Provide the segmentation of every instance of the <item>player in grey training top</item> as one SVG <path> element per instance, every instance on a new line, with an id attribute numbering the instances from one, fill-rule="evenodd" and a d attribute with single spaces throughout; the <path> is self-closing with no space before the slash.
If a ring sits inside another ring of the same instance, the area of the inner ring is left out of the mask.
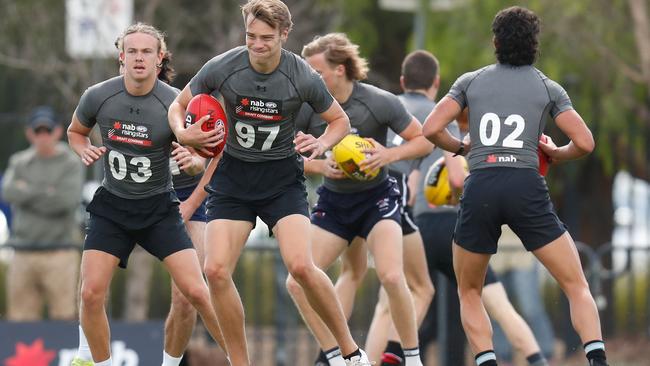
<path id="1" fill-rule="evenodd" d="M 369 84 L 354 82 L 352 92 L 348 100 L 340 104 L 350 119 L 351 125 L 351 133 L 368 138 L 372 138 L 384 147 L 387 143 L 387 131 L 391 130 L 398 134 L 403 132 L 409 125 L 413 118 L 406 110 L 395 95 Z M 380 173 L 373 179 L 366 181 L 357 181 L 349 179 L 331 179 L 326 176 L 324 180 L 324 186 L 333 191 L 343 193 L 360 192 L 377 186 L 384 182 L 388 175 L 386 167 L 382 167 Z M 300 114 L 300 120 L 309 120 L 308 127 L 302 126 L 304 132 L 322 130 L 318 127 L 325 125 L 321 118 L 308 106 L 304 106 Z"/>
<path id="2" fill-rule="evenodd" d="M 215 146 L 220 137 L 204 132 L 195 124 L 185 128 L 183 119 L 185 110 L 193 95 L 218 91 L 223 97 L 228 117 L 228 138 L 223 155 L 209 185 L 208 216 L 205 270 L 231 361 L 234 366 L 250 366 L 244 328 L 244 315 L 240 299 L 231 277 L 239 256 L 258 217 L 272 230 L 276 237 L 287 268 L 309 295 L 309 299 L 319 311 L 320 317 L 335 336 L 340 349 L 334 357 L 338 365 L 345 366 L 345 357 L 354 365 L 366 364 L 366 357 L 354 342 L 339 304 L 330 300 L 335 296 L 333 285 L 326 275 L 314 265 L 311 256 L 310 230 L 302 159 L 298 153 L 308 154 L 308 160 L 321 155 L 349 133 L 349 120 L 337 102 L 331 97 L 322 80 L 302 59 L 282 48 L 292 26 L 291 15 L 286 5 L 281 0 L 251 0 L 241 7 L 246 30 L 246 46 L 236 48 L 210 60 L 182 91 L 170 107 L 169 122 L 180 142 L 200 149 Z M 295 117 L 303 102 L 311 105 L 328 123 L 325 133 L 317 138 L 308 134 L 295 134 Z"/>
<path id="3" fill-rule="evenodd" d="M 454 237 L 454 267 L 458 281 L 463 323 L 478 366 L 496 365 L 496 356 L 493 351 L 491 326 L 480 297 L 490 255 L 495 253 L 502 224 L 507 224 L 517 234 L 528 250 L 533 252 L 559 282 L 570 302 L 572 322 L 583 342 L 591 366 L 607 365 L 598 312 L 589 290 L 573 240 L 554 211 L 544 179 L 538 172 L 537 145 L 555 162 L 579 158 L 591 152 L 595 145 L 590 131 L 580 116 L 573 108 L 565 91 L 532 66 L 538 53 L 539 18 L 530 10 L 512 6 L 499 12 L 491 24 L 498 63 L 464 75 L 457 80 L 447 96 L 443 98 L 425 122 L 423 134 L 439 147 L 458 154 L 469 152 L 470 174 L 466 181 Z M 466 106 L 469 111 L 470 146 L 466 146 L 444 129 Z M 552 141 L 538 142 L 547 117 L 553 118 L 556 124 L 570 139 L 569 144 L 558 148 Z"/>
<path id="4" fill-rule="evenodd" d="M 103 157 L 105 180 L 86 209 L 90 214 L 81 265 L 81 326 L 92 354 L 80 346 L 79 353 L 73 362 L 75 366 L 111 366 L 109 328 L 104 303 L 114 270 L 118 265 L 124 267 L 136 243 L 163 261 L 178 288 L 192 305 L 197 309 L 214 339 L 219 339 L 219 324 L 211 307 L 208 289 L 202 278 L 201 267 L 186 231 L 178 207 L 178 200 L 172 192 L 169 159 L 173 135 L 166 120 L 167 109 L 177 92 L 157 79 L 163 57 L 167 52 L 164 37 L 160 31 L 149 25 L 138 23 L 127 28 L 119 38 L 119 59 L 125 74 L 89 88 L 82 97 L 68 129 L 69 143 L 87 167 Z M 93 146 L 88 137 L 94 124 L 99 124 L 102 140 L 102 146 Z"/>
<path id="5" fill-rule="evenodd" d="M 319 75 L 312 70 L 300 57 L 282 48 L 279 66 L 270 74 L 261 74 L 249 67 L 248 51 L 245 46 L 241 46 L 215 57 L 205 64 L 189 84 L 193 95 L 218 91 L 224 97 L 229 129 L 226 148 L 228 154 L 245 161 L 261 161 L 282 159 L 294 155 L 295 117 L 303 102 L 307 103 L 319 114 L 325 112 L 332 104 L 332 98 Z"/>
<path id="6" fill-rule="evenodd" d="M 570 99 L 564 89 L 558 84 L 547 77 L 532 65 L 515 67 L 511 65 L 498 63 L 463 75 L 454 83 L 447 96 L 455 100 L 462 110 L 471 102 L 471 108 L 469 112 L 469 120 L 472 152 L 469 156 L 470 170 L 497 166 L 538 169 L 539 161 L 537 151 L 540 136 L 544 129 L 546 120 L 549 116 L 555 119 L 561 113 L 573 109 Z M 495 84 L 500 92 L 495 92 Z"/>
<path id="7" fill-rule="evenodd" d="M 166 119 L 167 107 L 178 94 L 172 87 L 158 80 L 150 93 L 144 96 L 132 96 L 125 90 L 123 78 L 119 76 L 96 85 L 85 91 L 80 100 L 76 115 L 83 126 L 91 128 L 97 123 L 107 152 L 104 156 L 104 180 L 102 184 L 109 192 L 124 198 L 146 198 L 172 189 L 169 161 L 172 141 L 174 137 L 168 124 L 161 124 L 156 122 Z"/>
<path id="8" fill-rule="evenodd" d="M 394 179 L 387 176 L 385 166 L 396 160 L 414 158 L 428 153 L 432 147 L 421 137 L 421 124 L 406 111 L 395 95 L 358 81 L 365 79 L 367 71 L 367 62 L 358 54 L 358 46 L 351 43 L 344 33 L 332 33 L 315 39 L 303 47 L 302 55 L 315 70 L 320 73 L 328 88 L 350 118 L 353 133 L 373 141 L 374 147 L 363 151 L 366 155 L 361 168 L 371 170 L 382 168 L 378 176 L 368 181 L 359 181 L 346 178 L 340 170 L 332 168 L 332 158 L 305 163 L 305 170 L 325 175 L 325 183 L 318 189 L 319 199 L 311 214 L 314 236 L 313 259 L 322 268 L 328 267 L 343 252 L 355 237 L 366 239 L 370 250 L 374 256 L 378 275 L 388 295 L 396 328 L 405 348 L 407 366 L 421 366 L 417 336 L 417 330 L 413 302 L 404 278 L 402 258 L 401 207 L 400 192 Z M 325 355 L 333 342 L 331 334 L 319 324 L 307 302 L 301 288 L 290 277 L 286 285 Z M 408 142 L 391 149 L 386 149 L 386 133 L 390 127 Z"/>

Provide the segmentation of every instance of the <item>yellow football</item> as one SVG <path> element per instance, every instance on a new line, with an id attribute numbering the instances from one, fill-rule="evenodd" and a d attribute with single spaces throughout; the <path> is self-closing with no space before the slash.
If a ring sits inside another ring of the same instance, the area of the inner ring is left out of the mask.
<path id="1" fill-rule="evenodd" d="M 365 171 L 360 169 L 359 166 L 360 162 L 366 159 L 366 154 L 362 151 L 365 149 L 372 148 L 373 144 L 369 141 L 357 135 L 350 134 L 345 137 L 336 145 L 332 149 L 333 158 L 341 170 L 348 178 L 361 181 L 365 181 L 373 179 L 379 173 L 379 169 L 375 169 L 371 171 Z"/>
<path id="2" fill-rule="evenodd" d="M 425 177 L 424 186 L 424 195 L 428 203 L 436 206 L 447 205 L 451 203 L 452 193 L 448 178 L 448 170 L 446 166 L 444 157 L 441 157 L 430 167 Z M 468 166 L 467 162 L 463 157 L 463 165 L 466 171 L 468 171 Z"/>

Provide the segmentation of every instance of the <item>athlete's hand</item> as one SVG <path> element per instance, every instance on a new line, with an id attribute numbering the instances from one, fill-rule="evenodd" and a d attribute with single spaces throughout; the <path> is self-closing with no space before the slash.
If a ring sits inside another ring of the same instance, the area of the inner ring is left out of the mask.
<path id="1" fill-rule="evenodd" d="M 174 141 L 172 144 L 173 148 L 172 153 L 172 157 L 176 162 L 181 170 L 184 170 L 193 165 L 193 157 L 191 152 L 185 147 Z"/>
<path id="2" fill-rule="evenodd" d="M 190 205 L 188 201 L 189 200 L 185 200 L 180 203 L 179 208 L 181 215 L 182 218 L 184 223 L 187 223 L 192 216 L 195 210 L 195 208 Z"/>
<path id="3" fill-rule="evenodd" d="M 91 166 L 95 161 L 99 160 L 102 155 L 107 151 L 106 147 L 102 146 L 98 147 L 91 145 L 82 151 L 81 155 L 81 159 L 85 166 Z"/>
<path id="4" fill-rule="evenodd" d="M 322 174 L 324 176 L 331 179 L 342 179 L 346 178 L 345 174 L 340 170 L 338 166 L 333 157 L 333 154 L 329 151 L 325 153 L 326 157 L 323 161 Z"/>
<path id="5" fill-rule="evenodd" d="M 368 171 L 372 171 L 380 168 L 389 164 L 394 161 L 394 157 L 387 148 L 382 145 L 372 138 L 367 138 L 365 139 L 372 143 L 374 147 L 365 149 L 363 151 L 366 155 L 366 159 L 360 162 L 359 166 L 361 170 Z"/>
<path id="6" fill-rule="evenodd" d="M 211 156 L 214 155 L 208 150 L 222 142 L 225 135 L 225 132 L 222 126 L 208 131 L 203 131 L 202 126 L 211 118 L 208 114 L 199 119 L 196 123 L 187 126 L 184 130 L 180 131 L 177 137 L 180 144 L 191 146 Z"/>
<path id="7" fill-rule="evenodd" d="M 326 151 L 326 147 L 322 143 L 322 142 L 310 134 L 305 134 L 299 130 L 294 139 L 295 148 L 297 152 L 301 154 L 311 152 L 311 154 L 305 159 L 311 160 L 321 155 Z"/>
<path id="8" fill-rule="evenodd" d="M 550 136 L 546 135 L 546 142 L 543 142 L 541 138 L 539 141 L 539 146 L 543 153 L 547 154 L 549 163 L 557 163 L 561 161 L 561 152 L 559 148 L 553 141 Z"/>

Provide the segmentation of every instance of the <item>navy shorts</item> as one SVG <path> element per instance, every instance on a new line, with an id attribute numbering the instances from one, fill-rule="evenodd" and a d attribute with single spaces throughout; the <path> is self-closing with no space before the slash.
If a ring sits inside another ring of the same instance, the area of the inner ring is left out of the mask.
<path id="1" fill-rule="evenodd" d="M 404 236 L 411 234 L 419 230 L 413 218 L 412 207 L 408 206 L 408 201 L 410 197 L 411 193 L 407 183 L 408 177 L 404 174 L 393 170 L 389 170 L 388 173 L 391 177 L 395 178 L 396 181 L 401 194 L 402 214 L 402 223 L 401 221 L 402 232 Z"/>
<path id="2" fill-rule="evenodd" d="M 420 230 L 424 245 L 428 269 L 431 277 L 433 278 L 435 271 L 442 272 L 448 280 L 457 285 L 453 263 L 452 245 L 454 228 L 456 224 L 457 211 L 454 209 L 448 209 L 444 208 L 439 211 L 421 214 L 417 216 L 415 220 Z M 484 285 L 488 285 L 494 283 L 499 282 L 498 278 L 490 266 L 488 267 Z"/>
<path id="3" fill-rule="evenodd" d="M 128 258 L 136 243 L 161 260 L 174 253 L 186 249 L 192 249 L 193 245 L 187 232 L 178 208 L 179 201 L 173 192 L 168 192 L 141 199 L 127 199 L 116 196 L 101 186 L 96 192 L 91 202 L 87 207 L 90 217 L 86 231 L 84 250 L 99 250 L 110 254 L 120 259 L 119 266 L 123 268 L 127 266 Z"/>
<path id="4" fill-rule="evenodd" d="M 389 177 L 378 186 L 365 191 L 352 193 L 340 193 L 334 192 L 322 186 L 318 189 L 319 198 L 311 214 L 311 223 L 344 239 L 349 243 L 357 236 L 365 239 L 374 226 L 381 220 L 389 219 L 401 224 L 401 194 L 393 177 Z"/>
<path id="5" fill-rule="evenodd" d="M 302 158 L 298 155 L 278 160 L 259 162 L 248 162 L 237 159 L 228 154 L 224 153 L 210 183 L 205 189 L 210 192 L 207 203 L 207 212 L 208 220 L 223 219 L 249 221 L 255 225 L 257 216 L 272 230 L 280 219 L 293 214 L 298 214 L 309 217 L 309 207 L 305 185 L 304 169 Z"/>
<path id="6" fill-rule="evenodd" d="M 196 210 L 190 218 L 189 221 L 207 222 L 206 205 L 206 200 L 204 200 Z M 178 198 L 181 202 L 185 201 L 193 192 L 196 186 L 189 186 L 191 187 L 186 187 L 175 189 L 176 194 Z"/>
<path id="7" fill-rule="evenodd" d="M 559 219 L 554 210 L 544 178 L 535 169 L 495 167 L 491 168 L 477 169 L 471 172 L 465 182 L 463 194 L 461 198 L 454 239 L 459 245 L 467 250 L 477 253 L 493 254 L 497 252 L 497 243 L 501 233 L 501 226 L 506 223 L 521 240 L 528 251 L 536 250 L 558 238 L 566 231 L 566 227 Z"/>

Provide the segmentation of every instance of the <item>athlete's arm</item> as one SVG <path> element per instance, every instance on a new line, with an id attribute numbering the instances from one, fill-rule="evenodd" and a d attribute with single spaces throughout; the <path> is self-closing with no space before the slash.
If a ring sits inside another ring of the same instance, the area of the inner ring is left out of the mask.
<path id="1" fill-rule="evenodd" d="M 181 203 L 179 208 L 184 222 L 188 222 L 191 217 L 196 210 L 206 198 L 208 194 L 204 187 L 209 183 L 211 178 L 215 171 L 222 154 L 220 154 L 216 157 L 211 159 L 205 169 L 205 171 L 199 182 L 189 197 Z"/>
<path id="2" fill-rule="evenodd" d="M 175 99 L 169 107 L 168 114 L 168 119 L 170 127 L 175 135 L 180 144 L 191 146 L 199 150 L 207 156 L 213 155 L 209 149 L 218 145 L 224 139 L 224 133 L 223 129 L 215 129 L 208 131 L 202 131 L 202 125 L 211 118 L 207 115 L 201 118 L 195 123 L 185 128 L 185 114 L 187 106 L 193 96 L 190 88 L 188 84 Z"/>
<path id="3" fill-rule="evenodd" d="M 412 170 L 408 176 L 407 181 L 407 186 L 411 193 L 409 196 L 407 203 L 407 206 L 414 206 L 416 196 L 420 188 L 419 189 L 420 176 L 420 172 L 419 168 L 417 168 Z"/>
<path id="4" fill-rule="evenodd" d="M 452 98 L 445 96 L 435 107 L 433 111 L 429 115 L 423 125 L 423 136 L 432 142 L 438 147 L 450 152 L 454 153 L 460 149 L 461 145 L 461 140 L 453 136 L 446 128 L 447 125 L 457 118 L 461 111 L 460 105 Z M 464 155 L 469 151 L 470 146 L 465 146 Z"/>
<path id="5" fill-rule="evenodd" d="M 422 127 L 419 121 L 413 116 L 408 126 L 399 134 L 406 142 L 394 147 L 388 148 L 384 147 L 372 138 L 367 139 L 373 142 L 374 147 L 363 151 L 370 155 L 360 163 L 360 168 L 369 171 L 380 168 L 396 161 L 413 159 L 427 154 L 432 151 L 434 146 L 422 136 Z"/>
<path id="6" fill-rule="evenodd" d="M 106 151 L 106 147 L 102 146 L 98 147 L 92 145 L 88 136 L 92 129 L 82 125 L 77 116 L 75 111 L 72 117 L 71 122 L 67 130 L 68 141 L 70 146 L 80 157 L 85 166 L 89 166 L 99 159 Z"/>
<path id="7" fill-rule="evenodd" d="M 300 154 L 312 151 L 310 155 L 306 160 L 311 160 L 323 154 L 347 135 L 350 130 L 350 122 L 348 117 L 336 100 L 333 100 L 331 106 L 324 112 L 319 115 L 327 124 L 325 131 L 318 139 L 309 134 L 298 133 L 294 141 L 297 150 Z"/>
<path id="8" fill-rule="evenodd" d="M 555 117 L 555 124 L 569 137 L 570 142 L 564 146 L 558 147 L 550 139 L 545 143 L 540 141 L 540 147 L 550 158 L 553 163 L 576 159 L 584 156 L 592 152 L 595 147 L 595 143 L 591 132 L 579 114 L 575 110 L 571 109 L 561 113 Z"/>

